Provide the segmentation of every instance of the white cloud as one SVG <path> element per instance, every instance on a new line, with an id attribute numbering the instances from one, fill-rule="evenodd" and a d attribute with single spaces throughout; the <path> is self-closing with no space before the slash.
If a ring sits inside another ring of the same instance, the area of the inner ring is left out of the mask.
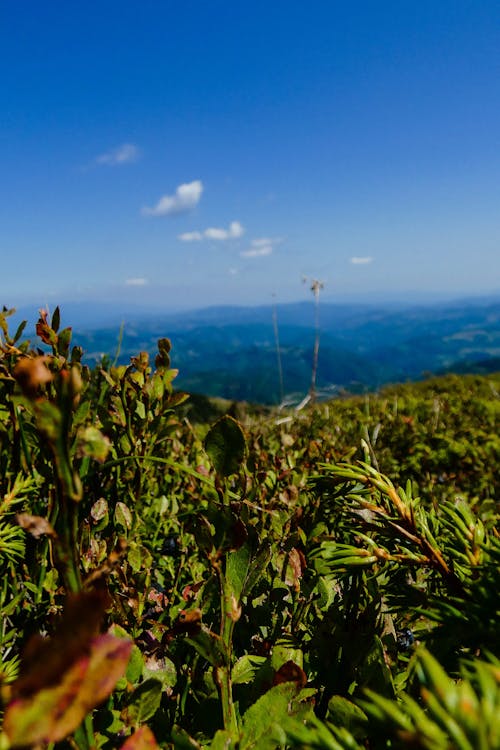
<path id="1" fill-rule="evenodd" d="M 241 237 L 244 233 L 244 227 L 237 221 L 232 221 L 228 229 L 216 228 L 207 228 L 203 233 L 206 238 L 211 239 L 220 240 L 235 239 Z"/>
<path id="2" fill-rule="evenodd" d="M 369 264 L 373 262 L 373 257 L 369 256 L 359 257 L 361 256 L 355 256 L 350 258 L 350 263 L 356 265 L 364 265 Z"/>
<path id="3" fill-rule="evenodd" d="M 203 234 L 198 231 L 193 231 L 191 232 L 186 232 L 178 235 L 178 239 L 185 242 L 199 241 L 203 239 Z"/>
<path id="4" fill-rule="evenodd" d="M 250 244 L 250 248 L 240 253 L 242 257 L 252 258 L 257 257 L 263 257 L 272 254 L 275 247 L 284 240 L 280 237 L 273 238 L 264 237 L 253 239 Z"/>
<path id="5" fill-rule="evenodd" d="M 168 216 L 177 215 L 189 211 L 197 205 L 201 197 L 203 190 L 203 186 L 201 180 L 196 180 L 190 183 L 186 183 L 182 184 L 177 187 L 174 195 L 165 195 L 161 197 L 154 207 L 143 207 L 142 214 L 150 216 Z"/>
<path id="6" fill-rule="evenodd" d="M 264 245 L 260 247 L 251 248 L 241 252 L 240 255 L 243 257 L 249 257 L 247 258 L 256 257 L 260 257 L 270 255 L 273 251 L 273 247 L 270 245 Z"/>
<path id="7" fill-rule="evenodd" d="M 96 165 L 116 166 L 134 162 L 138 160 L 140 156 L 140 151 L 138 147 L 133 144 L 125 143 L 115 149 L 100 155 L 94 160 Z"/>
<path id="8" fill-rule="evenodd" d="M 128 286 L 137 286 L 135 287 L 145 286 L 149 284 L 148 279 L 141 277 L 136 277 L 134 278 L 130 278 L 125 280 L 125 285 Z"/>
<path id="9" fill-rule="evenodd" d="M 245 230 L 239 221 L 232 221 L 227 229 L 211 227 L 206 229 L 202 232 L 198 231 L 188 232 L 178 235 L 178 239 L 182 241 L 200 241 L 205 238 L 215 240 L 223 240 L 236 239 L 242 236 Z"/>

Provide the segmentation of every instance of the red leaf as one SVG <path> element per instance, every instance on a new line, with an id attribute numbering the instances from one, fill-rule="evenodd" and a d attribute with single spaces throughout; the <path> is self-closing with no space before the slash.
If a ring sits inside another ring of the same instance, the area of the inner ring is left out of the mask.
<path id="1" fill-rule="evenodd" d="M 131 735 L 122 746 L 120 750 L 159 750 L 159 747 L 153 734 L 147 726 L 143 726 Z"/>
<path id="2" fill-rule="evenodd" d="M 294 682 L 297 686 L 300 689 L 304 688 L 307 682 L 307 676 L 301 667 L 291 660 L 289 660 L 276 671 L 273 678 L 273 686 L 287 682 Z"/>
<path id="3" fill-rule="evenodd" d="M 41 689 L 25 697 L 14 698 L 6 709 L 3 728 L 13 748 L 29 746 L 50 742 L 59 742 L 77 729 L 89 711 L 108 697 L 118 680 L 125 673 L 133 642 L 105 634 L 91 640 L 87 654 L 81 655 L 60 675 L 57 683 Z"/>
<path id="4" fill-rule="evenodd" d="M 53 379 L 53 375 L 45 364 L 50 360 L 45 354 L 44 356 L 26 357 L 19 360 L 13 372 L 14 377 L 25 394 L 30 397 L 35 397 L 38 393 L 40 387 L 45 385 Z"/>
<path id="5" fill-rule="evenodd" d="M 90 710 L 107 698 L 126 669 L 132 645 L 131 641 L 120 639 L 108 634 L 98 635 L 104 611 L 109 604 L 109 598 L 106 592 L 96 590 L 68 597 L 63 616 L 52 638 L 33 637 L 23 653 L 20 678 L 10 686 L 10 701 L 5 711 L 4 728 L 12 747 L 23 747 L 49 742 L 58 742 L 76 729 Z"/>
<path id="6" fill-rule="evenodd" d="M 45 344 L 53 345 L 57 343 L 57 335 L 47 322 L 48 312 L 42 309 L 38 312 L 40 312 L 40 317 L 36 325 L 36 333 L 41 339 Z"/>
<path id="7" fill-rule="evenodd" d="M 31 696 L 38 691 L 58 683 L 63 673 L 80 657 L 89 654 L 91 640 L 98 635 L 104 611 L 109 604 L 109 598 L 107 593 L 98 590 L 68 596 L 62 618 L 52 638 L 43 638 L 37 635 L 30 640 L 23 652 L 20 677 L 11 686 L 12 699 Z"/>

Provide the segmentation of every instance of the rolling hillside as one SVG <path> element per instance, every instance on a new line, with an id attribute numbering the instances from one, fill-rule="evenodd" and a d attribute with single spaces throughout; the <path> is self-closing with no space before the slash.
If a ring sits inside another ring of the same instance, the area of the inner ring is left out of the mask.
<path id="1" fill-rule="evenodd" d="M 317 386 L 326 396 L 343 391 L 360 392 L 378 387 L 386 383 L 420 379 L 428 373 L 457 372 L 492 372 L 500 368 L 500 300 L 496 298 L 417 306 L 389 304 L 385 306 L 320 304 L 320 347 Z M 177 383 L 183 389 L 208 395 L 265 403 L 278 403 L 281 397 L 276 343 L 272 306 L 255 307 L 215 307 L 186 313 L 162 315 L 143 310 L 124 319 L 122 335 L 117 320 L 105 327 L 97 327 L 98 310 L 93 309 L 84 319 L 81 314 L 74 327 L 74 340 L 83 347 L 87 361 L 94 362 L 106 355 L 124 364 L 139 351 L 154 352 L 158 338 L 169 337 L 172 341 L 172 364 L 181 370 Z M 311 301 L 278 306 L 276 310 L 278 324 L 284 397 L 299 399 L 309 390 L 315 333 L 313 305 Z M 62 305 L 63 320 L 71 322 L 71 315 Z"/>

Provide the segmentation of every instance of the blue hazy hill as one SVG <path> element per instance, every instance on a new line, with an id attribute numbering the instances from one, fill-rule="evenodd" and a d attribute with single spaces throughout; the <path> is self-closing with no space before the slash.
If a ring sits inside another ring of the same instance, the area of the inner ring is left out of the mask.
<path id="1" fill-rule="evenodd" d="M 163 313 L 160 309 L 133 308 L 119 310 L 111 305 L 75 303 L 61 306 L 63 324 L 73 324 L 74 342 L 84 347 L 86 360 L 91 364 L 105 355 L 127 364 L 132 356 L 143 350 L 154 355 L 158 338 L 169 337 L 172 341 L 172 364 L 181 371 L 177 383 L 180 388 L 207 395 L 274 404 L 281 399 L 275 321 L 279 335 L 279 351 L 283 376 L 284 395 L 299 397 L 309 390 L 315 334 L 315 311 L 312 301 L 275 306 L 239 307 L 222 306 L 177 313 Z M 326 395 L 345 390 L 359 392 L 391 382 L 420 379 L 424 374 L 452 371 L 492 371 L 500 369 L 500 297 L 415 305 L 399 303 L 373 304 L 334 304 L 321 301 L 319 308 L 320 343 L 317 385 Z M 33 321 L 36 316 L 32 312 L 28 317 Z"/>

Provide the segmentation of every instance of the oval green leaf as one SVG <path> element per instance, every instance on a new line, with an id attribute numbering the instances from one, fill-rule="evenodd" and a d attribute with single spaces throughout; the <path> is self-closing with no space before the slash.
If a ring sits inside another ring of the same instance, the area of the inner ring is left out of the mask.
<path id="1" fill-rule="evenodd" d="M 245 437 L 241 425 L 233 418 L 227 415 L 219 419 L 210 429 L 205 439 L 204 447 L 217 473 L 222 476 L 226 477 L 236 473 L 245 460 L 247 449 Z"/>

